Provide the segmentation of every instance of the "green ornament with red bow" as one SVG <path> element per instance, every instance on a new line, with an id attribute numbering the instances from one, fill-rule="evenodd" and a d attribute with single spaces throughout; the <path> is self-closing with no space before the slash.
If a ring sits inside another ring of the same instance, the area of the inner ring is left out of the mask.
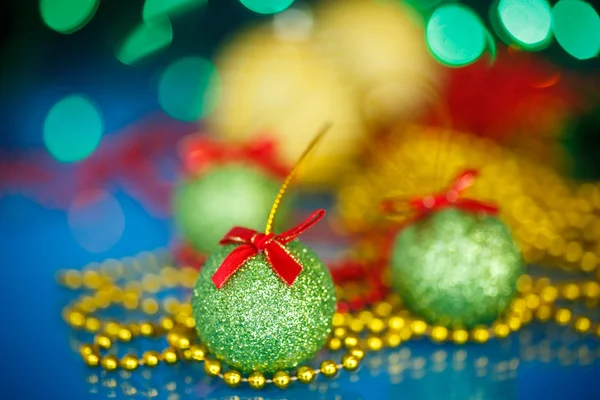
<path id="1" fill-rule="evenodd" d="M 217 249 L 219 240 L 233 226 L 239 225 L 257 229 L 264 224 L 270 205 L 278 191 L 280 183 L 287 173 L 287 169 L 278 162 L 273 143 L 266 141 L 259 141 L 240 146 L 216 142 L 201 136 L 194 135 L 185 139 L 180 146 L 180 154 L 184 169 L 184 176 L 175 189 L 173 200 L 173 216 L 178 229 L 185 243 L 191 246 L 196 254 L 203 255 L 209 254 Z M 281 221 L 285 221 L 289 210 L 285 207 L 280 213 Z"/>
<path id="2" fill-rule="evenodd" d="M 392 283 L 407 308 L 414 314 L 433 324 L 455 327 L 469 328 L 479 324 L 488 324 L 494 321 L 508 306 L 516 294 L 518 280 L 524 269 L 521 254 L 508 228 L 497 216 L 498 209 L 492 205 L 462 197 L 462 192 L 472 185 L 477 174 L 475 170 L 467 170 L 460 174 L 451 188 L 443 193 L 411 200 L 410 205 L 416 215 L 399 233 L 395 239 L 391 253 Z"/>

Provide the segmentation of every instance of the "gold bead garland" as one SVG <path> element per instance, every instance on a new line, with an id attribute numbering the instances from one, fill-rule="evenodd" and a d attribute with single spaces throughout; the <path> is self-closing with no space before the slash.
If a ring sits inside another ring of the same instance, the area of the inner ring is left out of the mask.
<path id="1" fill-rule="evenodd" d="M 99 366 L 108 371 L 119 369 L 133 371 L 140 367 L 152 368 L 161 363 L 172 364 L 179 362 L 203 362 L 207 375 L 220 377 L 231 387 L 246 383 L 257 390 L 270 383 L 280 388 L 287 388 L 292 382 L 310 383 L 320 374 L 328 378 L 336 376 L 340 370 L 355 371 L 368 350 L 374 352 L 386 348 L 395 348 L 412 338 L 425 337 L 436 343 L 447 342 L 462 344 L 469 342 L 484 343 L 494 338 L 504 338 L 533 320 L 552 321 L 561 326 L 569 326 L 580 334 L 593 334 L 600 338 L 600 324 L 584 316 L 574 316 L 572 310 L 557 305 L 558 300 L 574 301 L 581 300 L 595 308 L 600 300 L 600 284 L 593 280 L 554 284 L 547 278 L 534 278 L 525 274 L 518 281 L 518 294 L 503 317 L 490 326 L 479 326 L 470 330 L 458 329 L 451 330 L 443 326 L 431 325 L 407 312 L 395 294 L 369 308 L 353 313 L 335 313 L 333 320 L 333 329 L 326 346 L 330 351 L 345 350 L 340 362 L 325 359 L 317 369 L 304 365 L 291 375 L 284 371 L 277 372 L 271 379 L 256 371 L 246 377 L 231 369 L 224 371 L 221 362 L 212 358 L 203 344 L 197 342 L 190 305 L 171 296 L 161 301 L 149 296 L 165 288 L 190 288 L 195 280 L 196 271 L 190 268 L 177 269 L 165 266 L 154 273 L 145 274 L 140 281 L 123 281 L 121 286 L 116 285 L 125 275 L 125 271 L 111 274 L 94 270 L 79 271 L 71 270 L 59 273 L 58 281 L 68 288 L 92 290 L 63 309 L 63 318 L 72 328 L 96 334 L 92 344 L 82 344 L 79 355 L 90 368 Z M 140 357 L 129 354 L 119 358 L 112 354 L 103 354 L 111 349 L 116 342 L 127 343 L 141 337 L 157 338 L 165 337 L 169 346 L 161 351 L 148 350 Z M 92 314 L 117 304 L 129 310 L 139 310 L 155 320 L 126 323 L 110 320 L 102 320 Z"/>

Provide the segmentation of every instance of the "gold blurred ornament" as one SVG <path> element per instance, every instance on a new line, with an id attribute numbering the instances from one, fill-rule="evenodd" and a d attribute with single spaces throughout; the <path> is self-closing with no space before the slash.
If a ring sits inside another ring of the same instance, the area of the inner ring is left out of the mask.
<path id="1" fill-rule="evenodd" d="M 325 2 L 316 10 L 315 41 L 323 57 L 331 60 L 348 79 L 356 85 L 360 93 L 361 111 L 369 123 L 379 125 L 387 125 L 399 119 L 411 119 L 430 101 L 431 91 L 435 92 L 440 79 L 440 66 L 429 53 L 425 40 L 424 21 L 413 9 L 397 0 L 334 0 Z"/>
<path id="2" fill-rule="evenodd" d="M 359 140 L 363 137 L 364 131 L 357 102 L 357 96 L 352 85 L 342 79 L 338 70 L 326 61 L 315 51 L 311 38 L 291 38 L 280 35 L 269 25 L 251 29 L 239 35 L 222 49 L 215 62 L 222 81 L 222 90 L 220 104 L 206 121 L 209 131 L 230 140 L 243 141 L 259 136 L 267 136 L 276 139 L 284 161 L 293 164 L 312 138 L 311 133 L 328 121 L 332 127 L 311 158 L 310 164 L 303 173 L 303 182 L 310 184 L 331 184 L 358 153 Z"/>

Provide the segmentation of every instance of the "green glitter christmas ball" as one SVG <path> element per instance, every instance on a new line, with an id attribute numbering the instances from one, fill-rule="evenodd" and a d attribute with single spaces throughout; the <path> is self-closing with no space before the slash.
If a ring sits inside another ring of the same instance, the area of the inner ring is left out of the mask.
<path id="1" fill-rule="evenodd" d="M 403 230 L 396 239 L 392 255 L 392 284 L 410 311 L 431 323 L 454 327 L 471 327 L 475 325 L 492 323 L 515 296 L 517 279 L 523 272 L 523 264 L 520 252 L 505 224 L 495 217 L 477 215 L 455 209 L 447 209 L 433 214 Z"/>
<path id="2" fill-rule="evenodd" d="M 205 254 L 210 254 L 218 248 L 218 243 L 232 226 L 242 226 L 254 229 L 263 229 L 273 202 L 281 184 L 261 170 L 250 165 L 238 164 L 232 164 L 212 168 L 202 175 L 184 180 L 176 189 L 173 200 L 173 212 L 175 221 L 184 239 L 188 242 L 198 251 Z M 284 203 L 278 214 L 278 222 L 285 222 L 287 208 Z"/>
<path id="3" fill-rule="evenodd" d="M 236 245 L 223 246 L 210 256 L 200 273 L 193 292 L 192 305 L 197 331 L 201 340 L 217 358 L 244 373 L 256 370 L 266 373 L 292 369 L 313 356 L 324 344 L 331 329 L 332 320 L 336 307 L 335 288 L 328 269 L 313 251 L 298 241 L 293 241 L 285 246 L 295 259 L 299 261 L 303 268 L 293 285 L 289 286 L 277 276 L 262 253 L 250 259 L 237 271 L 229 279 L 221 289 L 217 289 L 211 278 L 226 256 L 234 249 Z"/>

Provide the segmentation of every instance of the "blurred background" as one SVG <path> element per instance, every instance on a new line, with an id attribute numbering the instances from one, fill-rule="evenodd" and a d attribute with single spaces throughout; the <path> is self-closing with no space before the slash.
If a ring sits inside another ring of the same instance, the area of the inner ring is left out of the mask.
<path id="1" fill-rule="evenodd" d="M 240 161 L 254 165 L 279 183 L 323 125 L 332 125 L 298 178 L 281 221 L 296 221 L 317 205 L 329 209 L 328 225 L 311 239 L 328 261 L 355 253 L 354 240 L 383 233 L 399 222 L 381 216 L 380 201 L 390 196 L 412 197 L 439 191 L 465 166 L 481 169 L 480 185 L 473 192 L 475 198 L 497 202 L 530 264 L 550 263 L 597 278 L 600 253 L 600 139 L 600 11 L 596 2 L 579 0 L 125 0 L 4 0 L 0 8 L 0 239 L 3 256 L 2 311 L 11 328 L 1 334 L 2 352 L 15 366 L 2 377 L 8 398 L 38 398 L 52 388 L 50 398 L 80 398 L 88 394 L 169 398 L 237 398 L 234 391 L 182 376 L 167 379 L 165 373 L 156 389 L 139 389 L 159 378 L 145 376 L 142 383 L 129 381 L 103 384 L 109 377 L 89 373 L 68 346 L 68 331 L 59 317 L 63 301 L 53 284 L 55 271 L 128 256 L 159 248 L 181 263 L 202 258 L 216 239 L 202 232 L 224 230 L 223 221 L 193 218 L 199 203 L 206 204 L 205 213 L 219 215 L 215 209 L 238 210 L 240 220 L 264 220 L 264 212 L 253 213 L 257 208 L 270 207 L 273 190 L 259 178 L 228 172 L 208 186 L 196 187 L 192 181 L 211 166 Z M 569 392 L 582 399 L 599 388 L 591 377 L 598 372 L 597 339 L 579 341 L 555 332 L 533 331 L 517 337 L 500 349 L 456 354 L 457 348 L 430 349 L 421 345 L 406 352 L 385 354 L 358 374 L 363 383 L 349 379 L 310 391 L 323 398 L 395 398 L 405 391 L 417 397 L 438 398 L 454 376 L 461 382 L 452 398 L 530 398 L 536 379 L 550 399 Z M 242 187 L 238 202 L 218 196 L 223 187 L 252 179 L 259 187 Z M 402 371 L 428 370 L 430 364 L 443 364 L 439 375 L 402 378 Z M 433 389 L 424 390 L 418 379 L 431 379 Z M 280 392 L 267 392 L 264 398 L 289 398 Z M 467 373 L 449 366 L 467 361 Z M 40 385 L 22 384 L 28 376 Z M 290 397 L 307 395 L 297 390 Z"/>

